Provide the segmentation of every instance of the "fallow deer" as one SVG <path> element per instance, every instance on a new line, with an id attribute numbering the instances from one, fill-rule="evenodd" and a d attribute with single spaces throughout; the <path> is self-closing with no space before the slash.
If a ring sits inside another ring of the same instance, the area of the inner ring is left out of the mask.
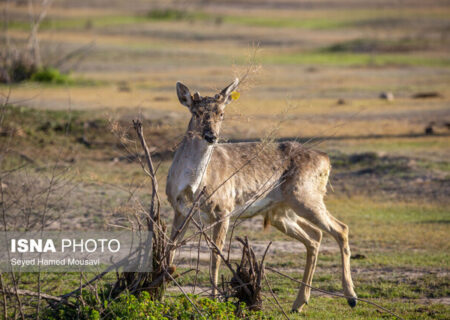
<path id="1" fill-rule="evenodd" d="M 350 306 L 356 306 L 356 295 L 354 291 L 350 268 L 350 250 L 348 240 L 348 227 L 330 214 L 325 206 L 324 197 L 331 167 L 329 157 L 324 153 L 307 148 L 296 142 L 262 143 L 217 143 L 226 105 L 232 101 L 232 93 L 238 86 L 240 80 L 237 79 L 213 97 L 202 96 L 197 92 L 192 95 L 187 87 L 179 82 L 175 86 L 180 103 L 188 108 L 191 113 L 191 117 L 187 131 L 182 142 L 177 149 L 168 174 L 166 193 L 175 213 L 172 231 L 172 238 L 177 233 L 198 194 L 203 190 L 207 196 L 200 206 L 202 216 L 207 217 L 210 223 L 215 223 L 212 239 L 220 250 L 224 244 L 231 216 L 246 219 L 259 215 L 264 217 L 265 224 L 271 224 L 285 234 L 303 243 L 306 248 L 306 265 L 301 286 L 292 307 L 292 311 L 301 311 L 304 305 L 308 303 L 310 295 L 310 287 L 315 269 L 323 230 L 332 235 L 339 245 L 342 259 L 342 282 L 345 295 Z M 217 253 L 212 253 L 210 266 L 213 282 L 217 285 L 220 260 Z"/>

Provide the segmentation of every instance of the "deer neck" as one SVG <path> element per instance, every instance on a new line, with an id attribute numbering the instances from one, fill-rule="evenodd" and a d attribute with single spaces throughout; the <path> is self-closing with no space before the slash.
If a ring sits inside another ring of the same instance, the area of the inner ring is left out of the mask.
<path id="1" fill-rule="evenodd" d="M 176 167 L 173 173 L 177 180 L 177 194 L 184 192 L 187 192 L 190 197 L 194 196 L 198 192 L 203 179 L 204 179 L 211 157 L 214 148 L 214 144 L 210 144 L 200 137 L 187 133 L 175 156 L 174 163 L 176 163 Z"/>

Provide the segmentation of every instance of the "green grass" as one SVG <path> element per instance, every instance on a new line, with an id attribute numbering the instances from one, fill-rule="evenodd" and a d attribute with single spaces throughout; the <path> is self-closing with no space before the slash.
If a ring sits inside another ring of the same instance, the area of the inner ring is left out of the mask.
<path id="1" fill-rule="evenodd" d="M 436 297 L 437 291 L 440 298 L 448 295 L 448 279 L 440 279 L 435 276 L 415 279 L 407 283 L 359 278 L 355 276 L 355 281 L 357 292 L 360 297 L 376 303 L 395 312 L 406 319 L 428 319 L 432 318 L 445 319 L 445 314 L 449 311 L 450 307 L 437 304 L 417 304 L 414 299 L 430 297 Z M 345 299 L 328 297 L 318 297 L 314 290 L 311 298 L 302 315 L 291 314 L 292 319 L 341 319 L 396 319 L 387 314 L 379 311 L 373 306 L 360 301 L 354 309 L 349 308 Z M 288 311 L 295 297 L 297 289 L 291 280 L 275 275 L 269 272 L 268 277 L 283 307 Z M 323 281 L 316 277 L 312 284 L 316 287 L 333 292 L 341 292 L 339 275 L 337 272 L 332 278 L 324 277 Z M 433 288 L 431 293 L 421 287 L 417 287 L 417 283 L 426 284 Z M 269 313 L 275 315 L 276 319 L 281 319 L 281 315 L 276 310 Z M 295 278 L 300 279 L 302 274 L 289 274 Z M 267 301 L 264 305 L 268 308 L 275 309 Z"/>
<path id="2" fill-rule="evenodd" d="M 358 199 L 348 200 L 340 200 L 330 201 L 330 210 L 333 209 L 340 212 L 348 211 L 349 219 L 353 218 L 353 215 L 358 215 L 364 222 L 393 224 L 402 223 L 416 224 L 425 223 L 439 223 L 442 221 L 446 221 L 450 224 L 450 213 L 446 207 L 415 203 L 384 203 L 375 202 L 365 199 L 358 200 Z"/>
<path id="3" fill-rule="evenodd" d="M 37 110 L 32 108 L 20 106 L 21 107 L 6 105 L 2 111 L 4 118 L 3 126 L 7 132 L 13 133 L 14 149 L 18 151 L 10 153 L 1 163 L 1 170 L 8 170 L 20 165 L 24 164 L 24 160 L 19 156 L 23 150 L 26 150 L 25 154 L 29 154 L 36 166 L 42 165 L 47 166 L 49 162 L 62 156 L 61 151 L 64 150 L 68 153 L 85 146 L 76 142 L 84 133 L 84 123 L 91 120 L 96 127 L 95 131 L 99 130 L 104 130 L 107 126 L 107 121 L 102 119 L 93 119 L 87 116 L 85 112 L 76 110 Z M 0 143 L 4 146 L 10 144 L 8 134 L 0 139 Z"/>
<path id="4" fill-rule="evenodd" d="M 450 173 L 450 162 L 438 161 L 434 162 L 422 160 L 417 162 L 418 166 L 422 167 L 426 169 L 444 172 L 446 173 Z"/>
<path id="5" fill-rule="evenodd" d="M 84 112 L 76 110 L 72 110 L 69 112 L 65 110 L 39 110 L 22 106 L 18 107 L 9 105 L 5 107 L 5 118 L 8 124 L 20 123 L 25 126 L 27 130 L 41 130 L 45 131 L 51 129 L 54 131 L 64 131 L 64 127 L 69 124 L 69 122 L 77 122 L 84 113 Z M 81 126 L 77 126 L 75 131 L 81 132 L 82 128 Z"/>
<path id="6" fill-rule="evenodd" d="M 210 22 L 225 23 L 243 26 L 250 26 L 276 28 L 291 28 L 314 29 L 335 29 L 352 25 L 345 19 L 315 18 L 306 18 L 282 17 L 260 16 L 250 15 L 212 14 L 208 12 L 196 11 L 191 11 L 172 9 L 158 9 L 152 10 L 146 15 L 150 20 L 161 21 L 193 21 Z"/>
<path id="7" fill-rule="evenodd" d="M 417 303 L 418 299 L 424 299 L 448 297 L 449 293 L 449 278 L 432 274 L 416 277 L 404 277 L 401 272 L 394 269 L 387 277 L 370 277 L 354 275 L 354 280 L 359 297 L 376 303 L 398 314 L 406 319 L 445 319 L 445 315 L 450 311 L 450 307 L 439 304 Z M 291 319 L 349 319 L 395 319 L 382 312 L 377 311 L 376 307 L 360 301 L 355 309 L 349 308 L 345 299 L 319 296 L 314 289 L 309 303 L 304 309 L 303 314 L 290 314 Z M 273 289 L 284 309 L 289 311 L 298 289 L 297 285 L 288 279 L 268 271 L 267 275 Z M 63 278 L 60 274 L 43 274 L 43 289 L 54 295 L 62 294 L 78 286 L 79 273 L 66 273 Z M 143 309 L 153 308 L 149 301 L 138 306 L 134 305 L 134 299 L 129 300 L 126 295 L 120 299 L 102 305 L 113 309 L 116 315 L 124 314 L 135 319 L 142 319 L 144 314 L 134 312 Z M 326 269 L 330 271 L 318 271 L 313 283 L 314 287 L 333 292 L 341 292 L 340 275 L 334 267 Z M 180 303 L 188 308 L 189 304 L 177 293 L 168 293 L 165 303 L 174 305 L 166 305 L 165 312 L 172 312 L 180 307 Z M 276 319 L 284 318 L 275 306 L 270 302 L 272 298 L 265 287 L 266 300 L 264 298 L 264 317 Z M 21 273 L 21 287 L 32 288 L 36 283 L 36 274 L 28 273 Z M 199 286 L 207 286 L 209 282 L 209 277 L 206 270 L 199 274 L 198 282 Z M 85 291 L 85 301 L 93 305 L 87 310 L 90 315 L 93 310 L 99 310 L 95 299 L 91 299 Z M 178 279 L 181 285 L 193 282 L 193 272 L 186 276 Z M 203 309 L 207 312 L 217 312 L 223 307 L 212 302 L 207 304 L 214 309 Z M 114 276 L 110 275 L 103 280 L 104 284 L 114 281 Z M 301 272 L 290 273 L 290 277 L 301 279 Z M 222 271 L 227 279 L 231 276 L 223 267 Z M 107 295 L 105 296 L 100 289 L 100 299 L 106 299 Z M 85 278 L 91 278 L 94 274 L 85 274 Z M 204 307 L 203 301 L 193 298 Z M 253 314 L 258 320 L 263 315 Z M 65 314 L 72 312 L 66 308 Z M 54 289 L 48 290 L 49 285 Z M 389 278 L 393 274 L 395 279 Z"/>
<path id="8" fill-rule="evenodd" d="M 450 249 L 449 244 L 445 239 L 445 235 L 449 232 L 450 212 L 447 207 L 435 204 L 381 202 L 362 198 L 343 199 L 331 198 L 327 200 L 328 208 L 332 214 L 349 225 L 350 229 L 350 240 L 366 246 L 394 249 L 400 251 L 410 249 L 431 250 L 444 251 Z"/>
<path id="9" fill-rule="evenodd" d="M 409 249 L 401 250 L 384 245 L 382 246 L 375 244 L 368 246 L 372 243 L 358 243 L 358 241 L 350 241 L 350 246 L 352 250 L 352 254 L 362 254 L 366 258 L 352 260 L 352 267 L 364 268 L 379 268 L 381 273 L 383 268 L 396 268 L 400 270 L 407 269 L 437 269 L 449 267 L 450 254 L 443 249 L 423 250 L 413 250 Z M 305 262 L 305 253 L 294 253 L 278 252 L 274 255 L 269 253 L 267 260 L 267 265 L 277 268 L 284 268 L 301 270 Z M 326 251 L 319 253 L 318 266 L 326 270 L 335 268 L 340 266 L 340 255 L 333 239 L 327 239 L 326 245 L 334 245 L 337 251 L 329 252 Z M 274 238 L 270 237 L 271 241 Z"/>
<path id="10" fill-rule="evenodd" d="M 63 18 L 53 17 L 47 18 L 41 23 L 40 30 L 53 30 L 58 31 L 102 28 L 134 24 L 146 23 L 154 21 L 166 21 L 170 22 L 177 21 L 210 21 L 215 20 L 216 16 L 201 12 L 189 12 L 174 10 L 153 10 L 145 15 L 107 15 L 95 16 L 87 18 L 80 17 L 72 18 Z M 9 29 L 24 30 L 26 31 L 30 30 L 30 25 L 27 21 L 13 20 L 8 23 Z"/>
<path id="11" fill-rule="evenodd" d="M 387 19 L 395 22 L 408 23 L 411 21 L 416 21 L 418 18 L 434 20 L 438 19 L 445 20 L 447 12 L 443 11 L 442 12 L 430 11 L 405 10 L 401 11 L 393 9 L 367 10 L 352 9 L 354 10 L 340 11 L 336 10 L 332 11 L 324 10 L 320 14 L 312 16 L 302 15 L 303 11 L 297 11 L 295 15 L 287 16 L 276 16 L 276 10 L 273 14 L 262 14 L 256 15 L 250 12 L 246 14 L 227 15 L 223 17 L 223 21 L 228 23 L 246 26 L 250 26 L 276 28 L 290 28 L 310 30 L 333 30 L 351 28 L 358 28 L 365 25 L 382 22 Z"/>
<path id="12" fill-rule="evenodd" d="M 403 268 L 439 268 L 443 267 L 448 268 L 449 264 L 450 254 L 445 250 L 430 252 L 426 250 L 416 251 L 410 250 L 400 251 L 393 251 L 367 252 L 362 250 L 366 257 L 366 259 L 352 261 L 353 266 L 368 267 L 380 267 Z M 374 247 L 374 249 L 383 249 Z"/>
<path id="13" fill-rule="evenodd" d="M 40 30 L 55 30 L 55 31 L 92 29 L 134 24 L 146 23 L 154 21 L 172 22 L 181 21 L 213 21 L 216 17 L 216 16 L 201 12 L 187 12 L 175 10 L 153 10 L 145 15 L 109 15 L 95 16 L 87 18 L 80 17 L 72 18 L 61 18 L 55 17 L 47 18 L 40 24 Z M 30 31 L 30 25 L 27 21 L 13 20 L 8 23 L 8 28 L 17 30 Z"/>
<path id="14" fill-rule="evenodd" d="M 381 311 L 376 310 L 376 308 L 363 302 L 359 302 L 355 309 L 351 309 L 347 304 L 345 300 L 341 300 L 325 297 L 317 297 L 310 302 L 304 315 L 295 316 L 290 319 L 319 319 L 341 320 L 352 319 L 366 319 L 370 320 L 381 319 L 397 319 L 397 318 Z M 450 308 L 444 305 L 417 305 L 416 303 L 408 301 L 382 300 L 376 299 L 373 301 L 391 310 L 400 315 L 405 319 L 446 319 Z"/>
<path id="15" fill-rule="evenodd" d="M 369 278 L 356 275 L 354 279 L 359 297 L 375 302 L 391 310 L 408 319 L 431 319 L 432 315 L 443 318 L 444 314 L 449 311 L 449 307 L 437 304 L 418 304 L 415 299 L 448 297 L 449 293 L 448 277 L 441 277 L 433 274 L 417 277 L 403 279 L 399 272 L 396 279 Z M 309 305 L 305 307 L 302 315 L 291 314 L 292 319 L 303 319 L 305 316 L 310 319 L 377 319 L 381 318 L 386 319 L 386 314 L 379 313 L 376 308 L 360 301 L 355 309 L 349 308 L 345 300 L 341 298 L 319 297 L 314 290 Z M 274 291 L 278 297 L 285 310 L 289 311 L 298 289 L 296 285 L 290 280 L 268 271 L 267 275 Z M 68 290 L 72 289 L 78 285 L 79 277 L 78 273 L 69 273 L 64 275 L 64 282 L 58 274 L 44 274 L 44 280 L 48 283 L 64 287 L 50 292 L 56 295 L 61 294 Z M 318 288 L 334 292 L 340 292 L 341 288 L 339 272 L 328 274 L 319 271 L 314 279 L 313 285 Z M 267 292 L 267 297 L 264 302 L 264 315 L 276 319 L 282 319 L 280 312 L 268 301 L 272 297 Z M 24 285 L 34 285 L 36 280 L 36 274 L 22 273 L 21 280 Z M 202 272 L 198 279 L 199 286 L 207 286 L 209 282 L 209 277 L 206 272 Z M 183 301 L 178 294 L 169 293 L 166 300 L 170 303 Z M 179 279 L 181 284 L 193 283 L 193 278 L 192 274 Z M 301 272 L 288 274 L 294 278 L 301 279 Z M 114 306 L 118 312 L 122 307 L 115 302 Z M 114 276 L 109 276 L 105 282 L 114 281 Z M 226 279 L 230 276 L 229 272 L 224 272 Z M 92 274 L 86 274 L 87 278 L 91 278 Z"/>
<path id="16" fill-rule="evenodd" d="M 308 65 L 313 64 L 317 65 L 340 66 L 371 66 L 376 67 L 393 65 L 391 66 L 421 66 L 444 67 L 450 67 L 450 58 L 444 57 L 437 58 L 414 55 L 400 54 L 377 54 L 375 55 L 359 53 L 338 53 L 316 52 L 296 52 L 291 53 L 275 53 L 263 55 L 261 58 L 261 62 L 265 64 L 273 64 L 288 65 L 303 64 Z"/>
<path id="17" fill-rule="evenodd" d="M 403 52 L 423 50 L 430 46 L 430 41 L 426 39 L 411 38 L 389 39 L 385 40 L 377 39 L 358 38 L 353 40 L 340 42 L 322 49 L 323 53 L 347 53 L 345 52 L 355 53 L 388 52 Z"/>
<path id="18" fill-rule="evenodd" d="M 229 15 L 224 17 L 223 21 L 227 23 L 246 26 L 264 27 L 273 28 L 287 28 L 310 29 L 314 30 L 335 29 L 348 27 L 352 25 L 352 23 L 345 19 L 314 18 L 292 18 L 280 17 L 258 16 Z"/>
<path id="19" fill-rule="evenodd" d="M 418 18 L 437 19 L 445 18 L 445 12 L 440 13 L 432 12 L 418 13 L 413 11 L 400 13 L 395 10 L 352 10 L 352 12 L 342 12 L 331 14 L 327 11 L 325 14 L 314 16 L 302 16 L 301 11 L 298 15 L 286 16 L 280 16 L 268 14 L 259 15 L 251 13 L 243 15 L 243 14 L 219 13 L 197 10 L 169 8 L 162 9 L 153 9 L 144 14 L 138 15 L 103 15 L 86 18 L 68 18 L 50 17 L 45 19 L 41 24 L 40 29 L 47 30 L 84 29 L 141 23 L 152 21 L 175 22 L 183 21 L 194 22 L 213 22 L 219 24 L 223 23 L 241 26 L 254 27 L 264 27 L 277 29 L 282 28 L 288 28 L 310 30 L 333 30 L 349 28 L 354 28 L 362 25 L 374 23 L 381 19 L 394 19 L 404 22 L 413 21 Z M 29 30 L 31 25 L 26 21 L 17 20 L 15 21 L 10 21 L 8 26 L 12 29 Z"/>
<path id="20" fill-rule="evenodd" d="M 332 151 L 337 149 L 348 154 L 366 152 L 378 152 L 387 153 L 393 156 L 406 156 L 418 159 L 423 159 L 427 164 L 423 164 L 425 167 L 430 166 L 437 169 L 436 165 L 429 164 L 441 162 L 438 166 L 445 169 L 447 162 L 443 161 L 448 158 L 448 154 L 447 147 L 449 143 L 449 138 L 444 136 L 424 136 L 420 137 L 416 137 L 372 139 L 340 141 L 334 142 L 333 143 L 327 142 L 327 146 Z M 420 160 L 416 164 L 421 165 Z"/>
<path id="21" fill-rule="evenodd" d="M 154 9 L 149 11 L 146 16 L 149 20 L 162 21 L 200 21 L 215 20 L 216 16 L 200 11 L 193 11 L 181 10 L 166 8 L 168 9 Z"/>
<path id="22" fill-rule="evenodd" d="M 74 18 L 48 18 L 43 21 L 40 26 L 40 30 L 53 30 L 58 31 L 75 29 L 79 30 L 80 29 L 101 28 L 140 23 L 148 21 L 147 17 L 134 15 L 112 15 L 110 16 L 103 16 L 84 18 L 80 17 Z M 30 30 L 30 23 L 23 21 L 10 21 L 8 25 L 10 29 L 22 30 L 26 31 Z"/>
<path id="23" fill-rule="evenodd" d="M 333 30 L 353 27 L 388 17 L 400 19 L 416 19 L 419 15 L 414 12 L 400 14 L 396 11 L 384 10 L 373 11 L 361 10 L 354 10 L 351 12 L 342 12 L 332 15 L 328 14 L 315 17 L 307 17 L 299 15 L 295 16 L 279 16 L 267 14 L 265 15 L 256 15 L 251 13 L 243 15 L 241 14 L 217 14 L 204 11 L 197 11 L 181 10 L 168 8 L 166 9 L 155 9 L 150 11 L 147 15 L 149 19 L 157 21 L 192 21 L 209 22 L 214 21 L 220 23 L 234 24 L 234 25 L 255 27 L 280 28 L 289 28 L 311 30 Z M 443 17 L 443 15 L 432 12 L 428 12 L 425 16 L 431 19 Z M 422 18 L 424 14 L 419 14 Z"/>

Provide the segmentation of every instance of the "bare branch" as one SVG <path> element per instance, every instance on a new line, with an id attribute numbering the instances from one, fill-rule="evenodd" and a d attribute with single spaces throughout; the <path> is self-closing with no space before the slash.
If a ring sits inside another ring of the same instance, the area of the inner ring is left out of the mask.
<path id="1" fill-rule="evenodd" d="M 196 310 L 201 316 L 202 317 L 206 319 L 204 315 L 202 313 L 198 308 L 197 306 L 190 298 L 186 293 L 184 290 L 172 276 L 170 273 L 165 270 L 165 271 L 168 276 L 175 284 L 180 290 L 183 294 L 193 306 Z"/>
<path id="2" fill-rule="evenodd" d="M 269 291 L 276 302 L 277 305 L 287 320 L 289 320 L 290 319 L 282 307 L 278 299 L 273 291 L 267 278 L 265 274 L 264 273 L 264 278 L 267 285 L 269 289 Z"/>
<path id="3" fill-rule="evenodd" d="M 34 63 L 36 67 L 41 67 L 41 60 L 38 35 L 38 30 L 40 25 L 47 15 L 50 6 L 53 0 L 43 0 L 41 7 L 41 11 L 37 18 L 34 17 L 33 0 L 29 0 L 29 13 L 30 17 L 31 29 L 30 35 L 28 41 L 28 47 L 33 53 Z"/>
<path id="4" fill-rule="evenodd" d="M 64 303 L 69 305 L 73 305 L 65 300 L 64 298 L 47 294 L 43 293 L 36 292 L 28 290 L 18 289 L 8 289 L 4 288 L 0 290 L 0 291 L 5 294 L 12 295 L 19 295 L 35 297 L 40 297 L 47 300 L 58 302 L 64 302 Z"/>

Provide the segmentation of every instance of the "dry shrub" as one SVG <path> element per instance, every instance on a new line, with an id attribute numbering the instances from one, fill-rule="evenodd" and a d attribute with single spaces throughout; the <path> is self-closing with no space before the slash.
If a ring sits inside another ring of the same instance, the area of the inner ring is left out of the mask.
<path id="1" fill-rule="evenodd" d="M 30 79 L 33 74 L 38 70 L 38 66 L 36 64 L 34 60 L 31 56 L 27 51 L 20 51 L 16 49 L 9 50 L 5 49 L 0 54 L 1 63 L 0 66 L 0 83 L 15 83 Z"/>
<path id="2" fill-rule="evenodd" d="M 264 278 L 264 260 L 270 244 L 268 246 L 260 262 L 257 261 L 255 254 L 246 237 L 244 239 L 237 237 L 237 240 L 243 245 L 242 252 L 242 257 L 240 263 L 237 267 L 236 271 L 230 282 L 231 291 L 231 295 L 237 298 L 241 302 L 245 302 L 249 309 L 255 311 L 262 310 L 262 299 L 261 295 L 262 289 L 262 281 Z"/>

